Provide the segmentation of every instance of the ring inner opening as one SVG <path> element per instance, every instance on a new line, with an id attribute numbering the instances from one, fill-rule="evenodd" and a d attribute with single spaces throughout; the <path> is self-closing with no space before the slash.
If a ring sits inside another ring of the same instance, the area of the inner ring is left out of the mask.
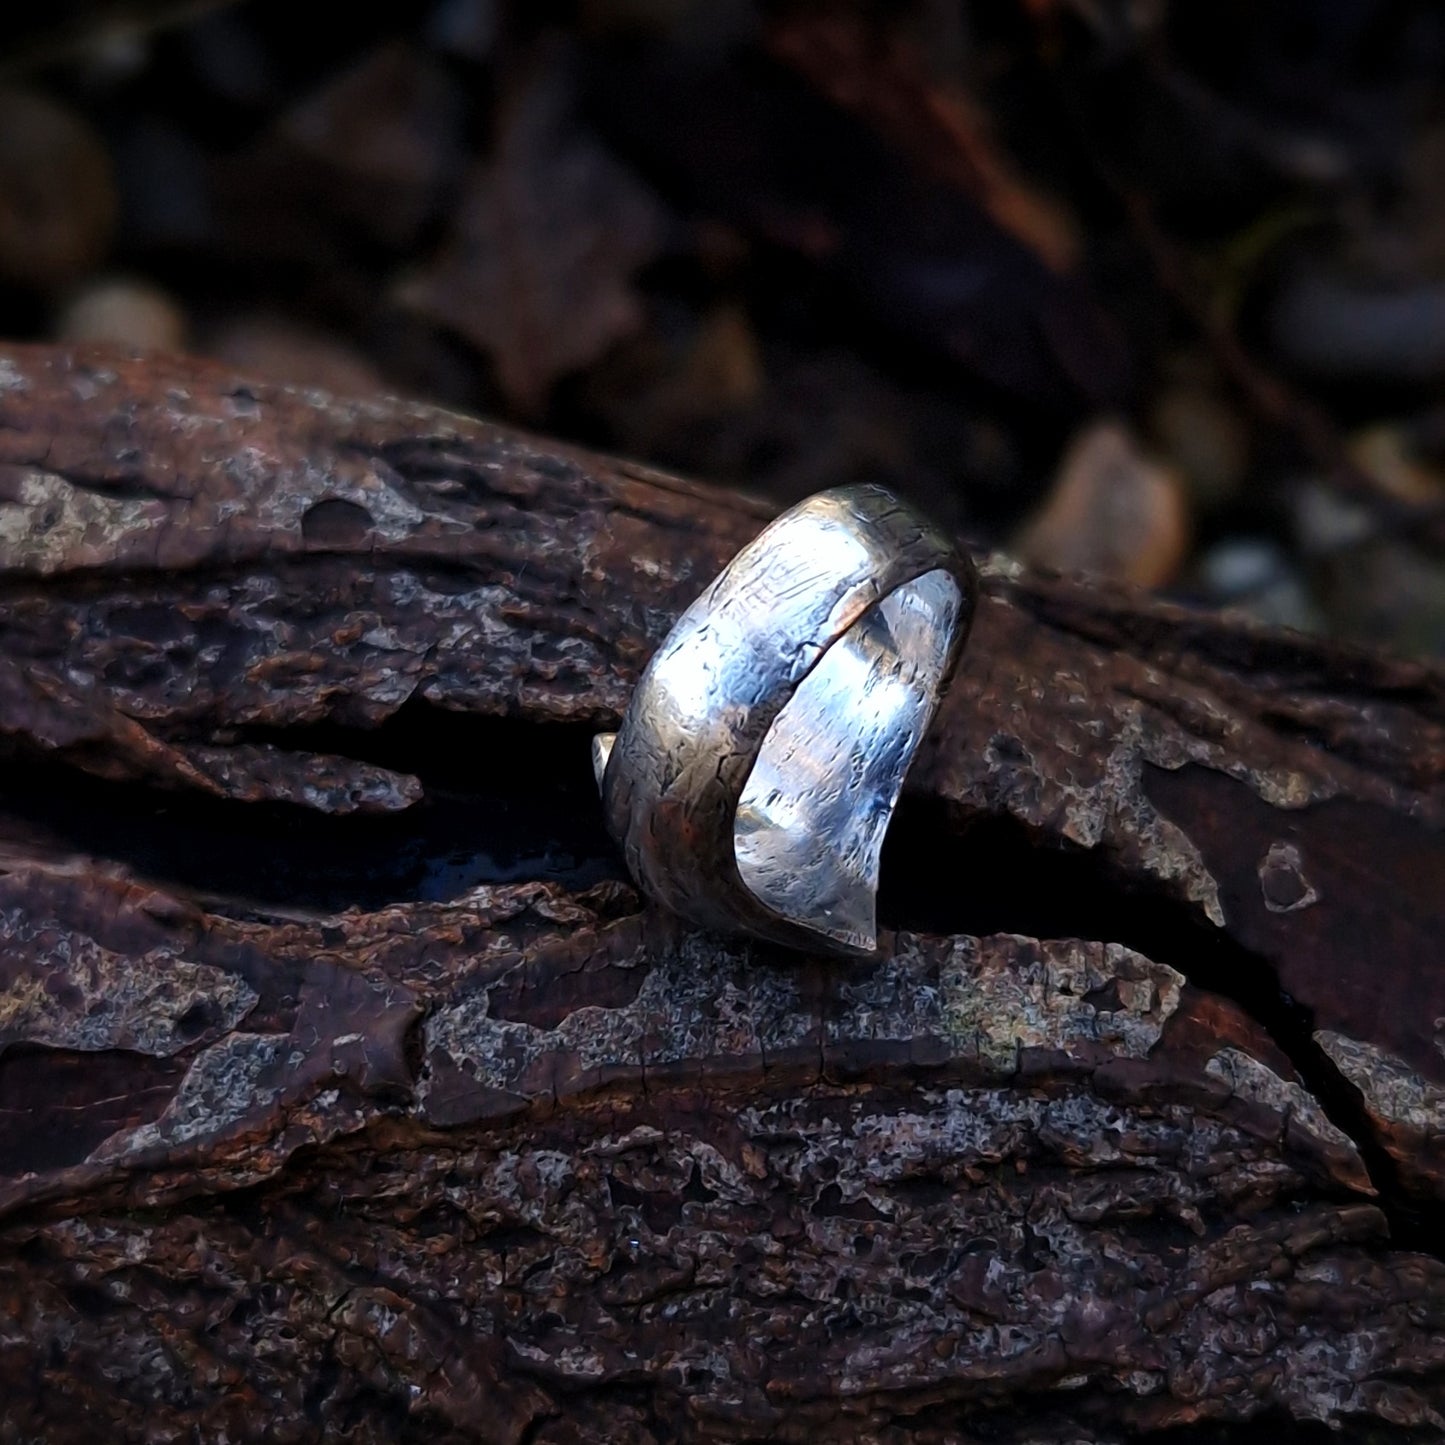
<path id="1" fill-rule="evenodd" d="M 947 570 L 937 569 L 903 585 L 878 602 L 824 653 L 777 716 L 741 793 L 734 829 L 734 853 L 743 884 L 771 912 L 853 948 L 870 951 L 876 947 L 876 900 L 882 843 L 907 771 L 931 716 L 962 604 L 960 587 Z"/>

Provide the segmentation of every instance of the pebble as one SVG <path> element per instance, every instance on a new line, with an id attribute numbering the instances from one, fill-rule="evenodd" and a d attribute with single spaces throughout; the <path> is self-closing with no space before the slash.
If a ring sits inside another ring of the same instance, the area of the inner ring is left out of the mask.
<path id="1" fill-rule="evenodd" d="M 1291 517 L 1296 544 L 1305 557 L 1333 554 L 1360 546 L 1374 537 L 1379 529 L 1376 513 L 1366 502 L 1343 495 L 1339 490 L 1315 481 L 1305 481 L 1295 489 L 1292 502 Z"/>
<path id="2" fill-rule="evenodd" d="M 1422 459 L 1404 428 L 1398 425 L 1380 424 L 1364 429 L 1351 438 L 1349 448 L 1351 459 L 1366 474 L 1385 497 L 1408 506 L 1435 508 L 1445 504 L 1445 479 L 1439 470 Z"/>
<path id="3" fill-rule="evenodd" d="M 126 278 L 107 278 L 88 285 L 72 297 L 57 317 L 54 339 L 69 344 L 96 343 L 114 344 L 141 351 L 184 351 L 187 337 L 187 320 L 179 305 L 163 291 L 143 281 Z"/>
<path id="4" fill-rule="evenodd" d="M 1211 605 L 1228 607 L 1265 624 L 1312 632 L 1324 631 L 1324 618 L 1281 546 L 1266 538 L 1245 536 L 1225 539 L 1213 545 L 1197 563 L 1198 584 Z"/>
<path id="5" fill-rule="evenodd" d="M 1024 561 L 1064 572 L 1087 572 L 1144 587 L 1161 587 L 1175 576 L 1188 550 L 1191 528 L 1186 491 L 1177 471 L 1145 456 L 1131 432 L 1116 421 L 1095 422 L 1075 440 L 1065 455 L 1052 489 L 1038 512 L 1021 529 L 1012 548 Z"/>

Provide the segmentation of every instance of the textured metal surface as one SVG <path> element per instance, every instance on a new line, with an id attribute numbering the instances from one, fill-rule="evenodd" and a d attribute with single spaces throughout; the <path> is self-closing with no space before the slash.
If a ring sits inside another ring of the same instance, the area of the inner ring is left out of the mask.
<path id="1" fill-rule="evenodd" d="M 600 736 L 593 751 L 609 827 L 623 846 L 631 873 L 650 896 L 703 926 L 851 953 L 870 953 L 876 948 L 875 906 L 881 845 L 905 776 L 967 631 L 976 591 L 972 568 L 932 525 L 882 487 L 858 486 L 820 492 L 782 515 L 743 550 L 681 618 L 645 671 L 616 737 Z"/>

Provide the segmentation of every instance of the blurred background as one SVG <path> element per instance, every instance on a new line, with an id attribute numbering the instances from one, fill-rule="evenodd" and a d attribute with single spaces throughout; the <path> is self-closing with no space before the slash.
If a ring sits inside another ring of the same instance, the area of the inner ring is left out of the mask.
<path id="1" fill-rule="evenodd" d="M 342 392 L 396 391 L 640 458 L 783 501 L 847 480 L 883 481 L 976 541 L 1049 567 L 1106 574 L 1183 599 L 1414 654 L 1445 655 L 1445 8 L 1424 0 L 878 0 L 347 0 L 10 0 L 0 15 L 0 336 L 197 351 L 259 375 Z"/>

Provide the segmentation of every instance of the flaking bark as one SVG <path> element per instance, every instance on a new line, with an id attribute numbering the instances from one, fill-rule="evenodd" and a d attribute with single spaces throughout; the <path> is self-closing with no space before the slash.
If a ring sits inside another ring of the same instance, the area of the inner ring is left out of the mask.
<path id="1" fill-rule="evenodd" d="M 0 826 L 0 1439 L 500 1441 L 1120 1439 L 1251 1422 L 1288 1439 L 1323 1421 L 1402 1440 L 1445 1430 L 1445 969 L 1445 683 L 1438 672 L 990 564 L 975 631 L 889 840 L 880 959 L 847 965 L 699 936 L 639 904 L 598 826 L 586 755 L 676 614 L 768 515 L 758 503 L 391 398 L 353 401 L 245 382 L 201 363 L 15 349 L 0 364 L 0 725 L 8 754 Z"/>

